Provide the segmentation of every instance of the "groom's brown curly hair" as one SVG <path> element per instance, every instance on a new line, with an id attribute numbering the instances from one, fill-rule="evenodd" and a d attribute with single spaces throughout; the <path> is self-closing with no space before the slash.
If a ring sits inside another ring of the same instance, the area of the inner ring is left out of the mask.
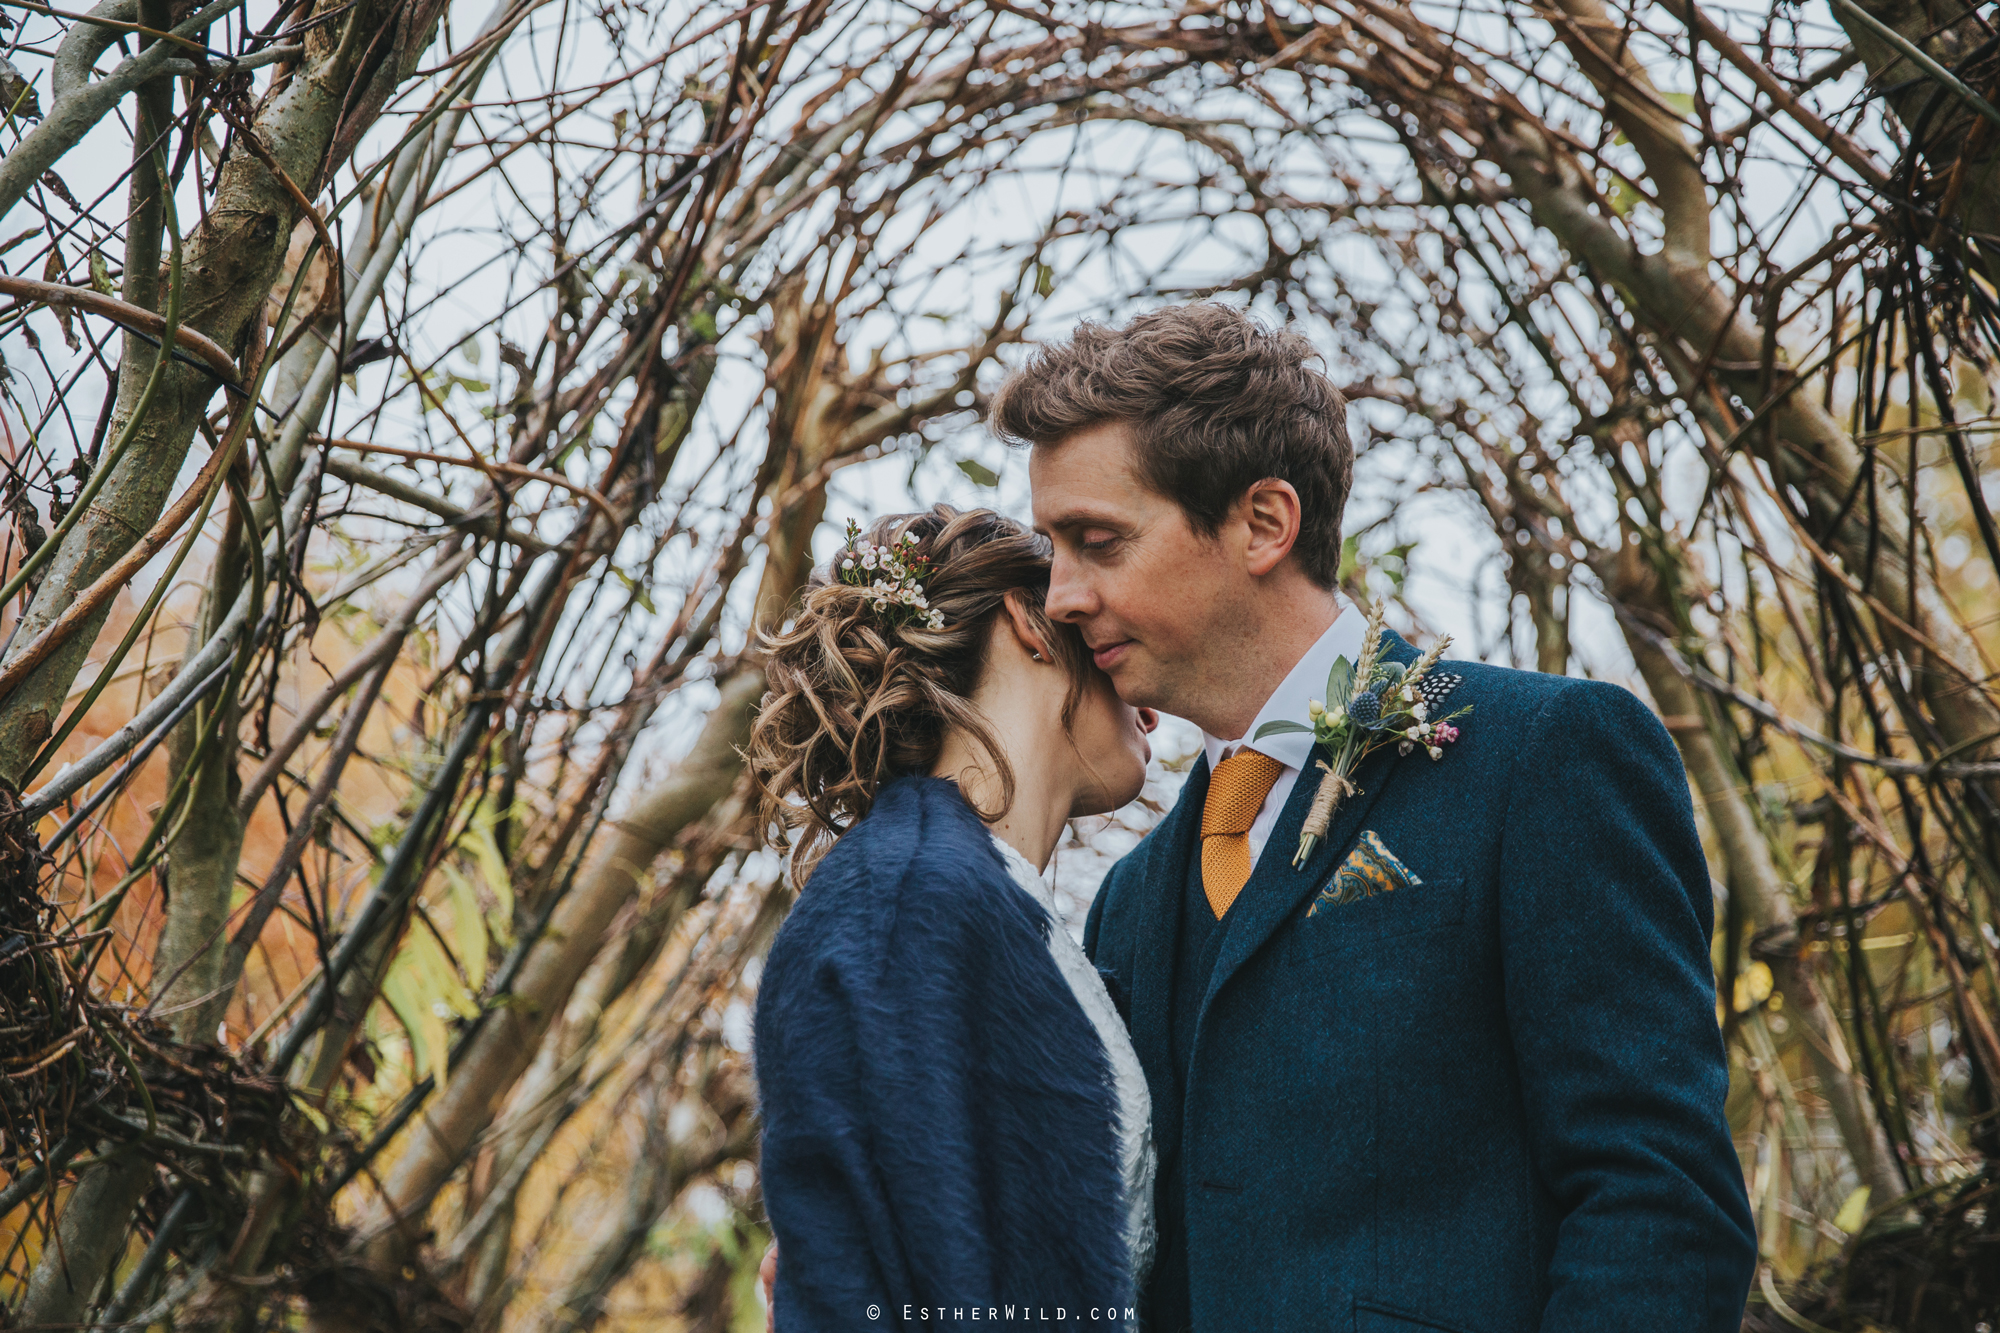
<path id="1" fill-rule="evenodd" d="M 1000 388 L 989 415 L 996 434 L 1013 443 L 1053 449 L 1081 431 L 1116 421 L 1131 427 L 1142 480 L 1178 505 L 1197 534 L 1213 537 L 1232 504 L 1259 479 L 1276 478 L 1292 484 L 1301 502 L 1301 529 L 1293 550 L 1307 576 L 1322 587 L 1334 587 L 1340 566 L 1342 517 L 1353 475 L 1344 397 L 1326 377 L 1307 364 L 1320 356 L 1309 340 L 1287 329 L 1270 330 L 1233 306 L 1210 302 L 1164 308 L 1137 317 L 1120 329 L 1086 321 L 1064 342 L 1045 344 Z"/>

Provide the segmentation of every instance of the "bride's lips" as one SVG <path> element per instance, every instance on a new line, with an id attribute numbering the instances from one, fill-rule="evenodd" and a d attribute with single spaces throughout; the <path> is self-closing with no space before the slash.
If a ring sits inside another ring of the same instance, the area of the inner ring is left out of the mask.
<path id="1" fill-rule="evenodd" d="M 1128 640 L 1092 649 L 1093 660 L 1098 669 L 1109 672 L 1124 657 L 1132 642 Z"/>

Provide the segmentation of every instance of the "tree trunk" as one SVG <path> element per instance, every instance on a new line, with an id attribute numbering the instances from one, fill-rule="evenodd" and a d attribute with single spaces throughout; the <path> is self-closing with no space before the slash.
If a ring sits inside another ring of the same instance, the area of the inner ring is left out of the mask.
<path id="1" fill-rule="evenodd" d="M 1671 660 L 1642 618 L 1667 628 L 1680 622 L 1659 572 L 1642 567 L 1641 547 L 1622 544 L 1611 590 L 1619 608 L 1625 639 L 1658 710 L 1670 720 L 1670 729 L 1698 793 L 1722 859 L 1727 890 L 1759 932 L 1775 931 L 1790 948 L 1771 963 L 1774 984 L 1805 1031 L 1804 1049 L 1860 1180 L 1880 1207 L 1908 1192 L 1872 1103 L 1851 1063 L 1838 1015 L 1827 1005 L 1803 941 L 1797 938 L 1791 891 L 1771 854 L 1768 836 L 1750 806 L 1746 782 L 1717 736 L 1718 717 Z"/>
<path id="2" fill-rule="evenodd" d="M 187 454 L 199 420 L 219 387 L 211 371 L 171 360 L 161 368 L 151 401 L 141 409 L 154 358 L 128 346 L 107 438 L 125 448 L 99 492 L 54 552 L 13 640 L 18 654 L 142 536 L 160 516 Z M 336 136 L 351 144 L 356 112 L 371 100 L 376 109 L 388 92 L 354 86 L 411 70 L 443 0 L 390 1 L 353 10 L 348 23 L 332 26 L 335 34 L 353 29 L 356 40 L 333 45 L 324 28 L 311 34 L 305 61 L 259 108 L 252 126 L 273 160 L 299 189 L 310 194 L 333 166 Z M 238 148 L 220 166 L 212 205 L 184 244 L 179 310 L 182 322 L 233 351 L 243 346 L 278 273 L 299 209 L 290 190 L 256 153 Z M 108 605 L 50 653 L 0 704 L 0 784 L 19 791 L 108 615 Z M 387 24 L 407 31 L 417 50 L 398 42 L 387 57 L 364 63 L 360 29 Z M 156 270 L 158 245 L 143 228 L 126 257 L 126 272 Z"/>
<path id="3" fill-rule="evenodd" d="M 750 722 L 763 693 L 762 672 L 747 667 L 722 684 L 722 699 L 708 718 L 693 749 L 664 784 L 641 800 L 629 815 L 614 822 L 604 846 L 557 909 L 544 938 L 530 951 L 506 1005 L 494 1012 L 464 1054 L 445 1091 L 420 1118 L 421 1127 L 382 1184 L 380 1201 L 357 1225 L 370 1265 L 379 1271 L 396 1272 L 423 1227 L 422 1219 L 436 1192 L 455 1169 L 534 1056 L 541 1037 L 603 941 L 609 923 L 637 890 L 652 863 L 683 829 L 700 818 L 733 788 L 741 766 L 738 748 L 747 741 Z M 321 1312 L 314 1313 L 314 1328 L 330 1327 Z M 346 1326 L 338 1315 L 331 1328 Z"/>

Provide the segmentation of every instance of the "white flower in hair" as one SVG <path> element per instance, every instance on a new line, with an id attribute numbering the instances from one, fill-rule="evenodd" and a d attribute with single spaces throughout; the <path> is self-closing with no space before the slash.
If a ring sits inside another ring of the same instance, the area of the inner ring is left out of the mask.
<path id="1" fill-rule="evenodd" d="M 906 528 L 898 539 L 881 548 L 861 540 L 858 524 L 850 519 L 847 526 L 847 554 L 838 565 L 839 581 L 873 593 L 872 605 L 875 612 L 888 614 L 896 624 L 914 624 L 933 630 L 943 630 L 945 623 L 942 613 L 930 607 L 922 583 L 932 573 L 930 557 L 917 552 L 921 540 L 914 530 Z M 854 567 L 858 557 L 861 568 Z"/>

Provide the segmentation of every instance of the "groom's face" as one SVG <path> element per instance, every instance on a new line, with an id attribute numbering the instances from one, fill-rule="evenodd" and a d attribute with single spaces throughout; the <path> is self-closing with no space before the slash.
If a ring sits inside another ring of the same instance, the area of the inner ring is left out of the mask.
<path id="1" fill-rule="evenodd" d="M 1054 554 L 1047 608 L 1052 619 L 1076 625 L 1121 698 L 1131 705 L 1188 716 L 1199 713 L 1198 701 L 1213 659 L 1233 651 L 1228 609 L 1243 592 L 1240 577 L 1222 542 L 1201 537 L 1189 525 L 1178 504 L 1150 488 L 1138 475 L 1129 429 L 1120 423 L 1084 430 L 1053 447 L 1035 447 L 1030 458 L 1034 526 L 1053 542 Z"/>

